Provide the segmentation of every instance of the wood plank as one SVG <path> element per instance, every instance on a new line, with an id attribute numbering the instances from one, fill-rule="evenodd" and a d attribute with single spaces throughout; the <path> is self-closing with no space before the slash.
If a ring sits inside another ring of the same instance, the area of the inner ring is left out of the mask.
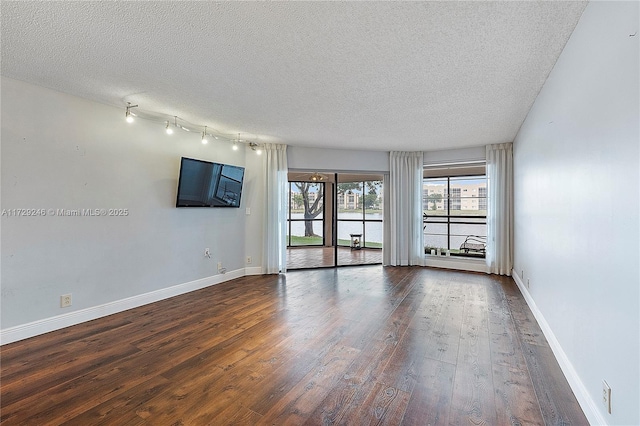
<path id="1" fill-rule="evenodd" d="M 337 345 L 318 362 L 311 369 L 297 384 L 265 413 L 261 421 L 266 424 L 300 424 L 310 417 L 320 403 L 331 391 L 344 373 L 345 369 L 359 352 L 355 349 Z"/>
<path id="2" fill-rule="evenodd" d="M 526 370 L 520 370 L 499 364 L 494 364 L 492 373 L 494 386 L 496 390 L 495 395 L 496 411 L 498 424 L 539 425 L 545 424 L 528 371 Z"/>
<path id="3" fill-rule="evenodd" d="M 439 360 L 453 364 L 457 363 L 460 342 L 460 338 L 466 293 L 465 287 L 457 283 L 453 283 L 448 286 L 445 300 L 436 314 L 434 327 L 429 328 L 425 337 L 430 343 L 425 355 L 426 356 L 435 360 Z"/>
<path id="4" fill-rule="evenodd" d="M 339 424 L 346 425 L 351 425 L 355 424 L 364 425 L 400 424 L 399 423 L 403 416 L 409 401 L 410 394 L 390 386 L 375 382 L 371 390 L 363 401 L 339 419 Z"/>
<path id="5" fill-rule="evenodd" d="M 412 425 L 448 425 L 455 372 L 455 366 L 444 362 L 438 361 L 428 358 L 424 358 L 420 368 L 417 382 L 414 388 L 402 421 L 403 424 Z"/>
<path id="6" fill-rule="evenodd" d="M 467 288 L 468 297 L 464 309 L 463 323 L 460 334 L 460 344 L 456 370 L 450 416 L 450 423 L 457 424 L 493 425 L 497 424 L 496 408 L 492 375 L 488 323 L 488 314 L 484 288 L 479 286 L 471 286 Z"/>

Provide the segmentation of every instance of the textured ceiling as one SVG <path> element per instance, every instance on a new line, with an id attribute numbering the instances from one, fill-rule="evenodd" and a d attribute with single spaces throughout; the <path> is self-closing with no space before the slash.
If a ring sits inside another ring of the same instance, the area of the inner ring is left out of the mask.
<path id="1" fill-rule="evenodd" d="M 583 11 L 586 2 L 123 2 L 37 2 L 1 1 L 2 75 L 120 107 L 127 101 L 139 104 L 141 109 L 178 116 L 190 122 L 212 127 L 222 134 L 241 134 L 246 138 L 261 141 L 276 141 L 298 146 L 385 150 L 423 150 L 456 148 L 512 141 Z"/>

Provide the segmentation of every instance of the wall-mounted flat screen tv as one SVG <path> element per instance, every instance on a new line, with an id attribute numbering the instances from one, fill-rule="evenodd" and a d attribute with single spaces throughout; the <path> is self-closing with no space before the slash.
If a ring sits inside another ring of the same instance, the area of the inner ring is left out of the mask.
<path id="1" fill-rule="evenodd" d="M 240 207 L 241 196 L 244 173 L 243 167 L 204 161 L 182 157 L 181 162 L 176 207 Z"/>

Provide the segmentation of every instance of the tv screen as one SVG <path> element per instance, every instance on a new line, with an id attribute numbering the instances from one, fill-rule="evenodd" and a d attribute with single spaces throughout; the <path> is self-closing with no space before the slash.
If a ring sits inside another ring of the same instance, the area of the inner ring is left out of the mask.
<path id="1" fill-rule="evenodd" d="M 240 207 L 240 203 L 244 172 L 244 167 L 221 164 L 182 157 L 181 162 L 176 207 Z"/>

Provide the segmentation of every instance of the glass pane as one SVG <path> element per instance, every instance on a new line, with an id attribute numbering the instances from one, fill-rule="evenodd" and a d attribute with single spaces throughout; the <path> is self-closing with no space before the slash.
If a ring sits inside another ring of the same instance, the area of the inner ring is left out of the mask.
<path id="1" fill-rule="evenodd" d="M 452 223 L 450 230 L 452 236 L 455 235 L 466 237 L 467 236 L 481 236 L 486 237 L 487 233 L 487 229 L 486 225 L 482 224 L 456 224 Z"/>
<path id="2" fill-rule="evenodd" d="M 450 195 L 451 215 L 463 215 L 486 216 L 487 202 L 487 185 L 485 176 L 477 176 L 473 177 L 455 177 L 450 179 Z"/>
<path id="3" fill-rule="evenodd" d="M 382 248 L 382 244 L 383 228 L 382 222 L 365 222 L 364 247 L 373 248 Z"/>
<path id="4" fill-rule="evenodd" d="M 383 182 L 378 180 L 379 181 L 368 181 L 364 182 L 365 195 L 363 197 L 363 202 L 366 215 L 366 219 L 382 219 L 383 199 Z"/>
<path id="5" fill-rule="evenodd" d="M 324 183 L 300 182 L 289 182 L 288 213 L 288 221 L 287 228 L 291 235 L 287 235 L 287 244 L 291 246 L 310 245 L 323 245 L 324 225 L 323 217 L 324 203 Z"/>
<path id="6" fill-rule="evenodd" d="M 363 216 L 363 182 L 345 182 L 337 184 L 337 190 L 338 194 L 337 199 L 338 219 L 355 219 L 362 220 Z"/>
<path id="7" fill-rule="evenodd" d="M 289 199 L 291 204 L 291 218 L 293 218 L 293 214 L 301 214 L 312 219 L 319 219 L 323 217 L 324 203 L 324 183 L 296 182 L 290 182 L 290 195 Z"/>
<path id="8" fill-rule="evenodd" d="M 425 233 L 424 237 L 424 241 L 426 253 L 430 253 L 430 250 L 439 248 L 443 249 L 447 248 L 448 239 L 447 235 L 437 235 L 429 234 Z"/>
<path id="9" fill-rule="evenodd" d="M 486 247 L 487 226 L 483 224 L 451 224 L 451 248 L 453 253 L 460 253 L 481 254 L 481 248 Z M 466 242 L 465 246 L 462 245 Z"/>
<path id="10" fill-rule="evenodd" d="M 429 216 L 441 216 L 447 214 L 447 179 L 436 178 L 434 179 L 423 179 L 423 211 Z"/>
<path id="11" fill-rule="evenodd" d="M 427 234 L 447 235 L 448 229 L 447 224 L 445 223 L 426 223 L 423 227 L 424 233 Z"/>
<path id="12" fill-rule="evenodd" d="M 339 246 L 350 246 L 351 234 L 360 234 L 362 237 L 363 231 L 363 225 L 362 221 L 358 222 L 352 221 L 344 221 L 338 220 L 337 226 L 338 228 L 337 233 Z"/>
<path id="13" fill-rule="evenodd" d="M 293 221 L 289 222 L 291 232 L 291 236 L 287 235 L 287 240 L 291 246 L 312 245 L 322 245 L 324 232 L 322 220 L 311 220 L 307 221 L 301 220 L 303 221 Z"/>

